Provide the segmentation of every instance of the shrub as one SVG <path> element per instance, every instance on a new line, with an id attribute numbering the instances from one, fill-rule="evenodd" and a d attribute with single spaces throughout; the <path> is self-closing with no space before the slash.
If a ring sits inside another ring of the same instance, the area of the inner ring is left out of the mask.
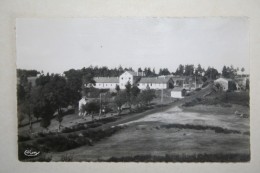
<path id="1" fill-rule="evenodd" d="M 121 157 L 112 157 L 104 161 L 113 162 L 161 162 L 245 162 L 250 161 L 250 155 L 248 154 L 234 154 L 230 153 L 226 154 L 214 154 L 198 153 L 200 154 L 185 155 L 187 154 L 173 155 L 167 154 L 164 156 L 144 155 L 140 155 Z M 104 160 L 100 160 L 98 161 L 102 161 Z"/>

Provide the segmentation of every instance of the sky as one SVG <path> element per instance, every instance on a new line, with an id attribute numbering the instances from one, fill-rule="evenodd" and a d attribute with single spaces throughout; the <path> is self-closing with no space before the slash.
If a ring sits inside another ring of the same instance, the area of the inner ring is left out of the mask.
<path id="1" fill-rule="evenodd" d="M 111 69 L 120 65 L 124 67 L 132 67 L 135 71 L 139 67 L 148 67 L 155 68 L 157 72 L 161 68 L 167 68 L 171 71 L 175 71 L 180 64 L 192 64 L 196 65 L 201 64 L 203 68 L 214 67 L 221 72 L 224 65 L 238 67 L 244 67 L 246 73 L 249 73 L 249 31 L 247 18 L 237 18 L 233 17 L 225 18 L 153 18 L 146 17 L 142 18 L 91 18 L 79 19 L 75 18 L 67 19 L 16 19 L 16 40 L 17 68 L 24 69 L 35 69 L 35 70 L 53 73 L 62 73 L 70 69 L 79 69 L 90 66 L 106 66 Z"/>

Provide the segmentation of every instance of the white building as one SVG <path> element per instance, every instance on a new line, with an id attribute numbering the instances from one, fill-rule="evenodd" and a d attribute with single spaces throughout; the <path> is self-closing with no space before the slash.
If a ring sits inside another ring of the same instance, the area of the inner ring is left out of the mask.
<path id="1" fill-rule="evenodd" d="M 106 89 L 115 90 L 117 84 L 121 89 L 125 89 L 125 85 L 129 82 L 131 85 L 135 85 L 139 87 L 138 88 L 142 90 L 147 88 L 147 86 L 151 89 L 170 89 L 174 88 L 175 82 L 178 84 L 177 82 L 183 83 L 183 79 L 177 77 L 175 81 L 171 76 L 150 77 L 144 77 L 143 78 L 142 73 L 139 73 L 131 71 L 125 71 L 123 74 L 118 77 L 96 77 L 93 79 L 97 82 L 96 83 L 94 87 L 100 89 Z"/>
<path id="2" fill-rule="evenodd" d="M 171 92 L 171 97 L 176 98 L 183 98 L 186 92 L 187 91 L 183 88 L 178 88 L 180 87 L 176 88 L 178 87 L 174 88 Z"/>
<path id="3" fill-rule="evenodd" d="M 131 85 L 132 85 L 136 84 L 140 79 L 142 74 L 140 73 L 129 71 L 125 71 L 123 74 L 118 77 L 95 77 L 94 79 L 96 83 L 97 84 L 93 87 L 100 89 L 115 89 L 117 84 L 120 88 L 121 89 L 125 89 L 125 86 L 129 81 Z"/>
<path id="4" fill-rule="evenodd" d="M 118 86 L 119 84 L 119 78 L 117 77 L 95 77 L 94 79 L 96 83 L 94 87 L 100 89 L 115 89 L 117 84 Z"/>
<path id="5" fill-rule="evenodd" d="M 141 73 L 134 72 L 130 71 L 125 71 L 121 76 L 120 74 L 119 81 L 119 85 L 121 89 L 125 89 L 125 85 L 129 82 L 132 85 L 136 84 L 141 78 L 142 77 Z"/>
<path id="6" fill-rule="evenodd" d="M 168 77 L 143 77 L 145 78 L 141 78 L 137 85 L 141 90 L 146 89 L 148 86 L 151 89 L 166 89 L 170 88 L 170 89 L 174 87 L 174 80 L 173 82 L 172 78 Z"/>

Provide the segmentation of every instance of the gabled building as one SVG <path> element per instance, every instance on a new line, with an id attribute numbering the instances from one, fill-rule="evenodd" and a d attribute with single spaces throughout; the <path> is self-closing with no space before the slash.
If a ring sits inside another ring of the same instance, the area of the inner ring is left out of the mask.
<path id="1" fill-rule="evenodd" d="M 121 89 L 125 89 L 125 85 L 129 82 L 132 85 L 136 85 L 138 83 L 142 76 L 142 74 L 137 72 L 129 71 L 125 71 L 121 76 L 120 74 L 119 81 L 119 86 Z"/>

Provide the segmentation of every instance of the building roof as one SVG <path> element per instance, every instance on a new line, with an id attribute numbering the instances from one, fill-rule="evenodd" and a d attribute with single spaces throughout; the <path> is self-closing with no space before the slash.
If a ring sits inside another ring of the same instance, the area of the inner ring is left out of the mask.
<path id="1" fill-rule="evenodd" d="M 94 79 L 96 83 L 119 83 L 119 78 L 117 77 L 95 77 Z"/>
<path id="2" fill-rule="evenodd" d="M 151 77 L 147 78 L 149 77 L 145 78 L 141 78 L 139 82 L 140 83 L 166 83 L 172 78 L 163 78 Z"/>

